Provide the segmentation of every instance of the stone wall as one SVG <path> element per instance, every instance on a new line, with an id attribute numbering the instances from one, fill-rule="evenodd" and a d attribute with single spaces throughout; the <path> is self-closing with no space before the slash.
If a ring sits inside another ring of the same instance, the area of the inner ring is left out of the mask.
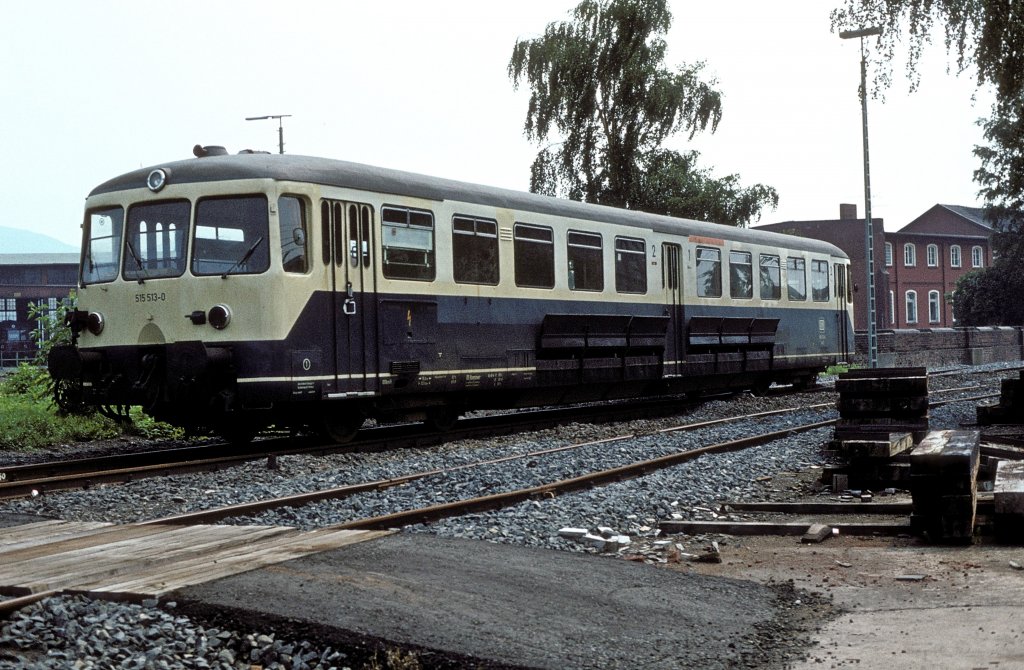
<path id="1" fill-rule="evenodd" d="M 1024 360 L 1024 329 L 1017 327 L 981 327 L 977 328 L 943 328 L 878 330 L 878 367 L 937 366 L 962 364 L 975 365 L 994 362 Z M 856 352 L 854 363 L 867 365 L 867 333 L 859 330 L 856 334 Z"/>

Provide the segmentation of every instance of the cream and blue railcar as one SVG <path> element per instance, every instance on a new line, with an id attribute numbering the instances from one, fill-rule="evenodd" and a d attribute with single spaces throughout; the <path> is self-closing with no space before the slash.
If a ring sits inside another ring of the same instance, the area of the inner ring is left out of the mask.
<path id="1" fill-rule="evenodd" d="M 244 437 L 266 424 L 316 426 L 341 439 L 366 419 L 425 419 L 441 425 L 468 409 L 535 405 L 665 393 L 766 387 L 773 382 L 807 383 L 822 367 L 845 359 L 853 340 L 848 257 L 835 246 L 815 240 L 615 209 L 331 160 L 290 155 L 239 154 L 197 149 L 198 158 L 130 172 L 94 188 L 86 203 L 78 308 L 70 317 L 77 341 L 51 356 L 50 371 L 63 388 L 79 388 L 82 401 L 101 406 L 140 405 L 153 416 L 176 424 Z"/>

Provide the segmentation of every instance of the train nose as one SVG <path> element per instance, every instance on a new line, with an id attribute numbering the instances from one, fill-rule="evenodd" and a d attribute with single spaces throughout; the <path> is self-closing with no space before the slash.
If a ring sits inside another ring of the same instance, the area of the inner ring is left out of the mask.
<path id="1" fill-rule="evenodd" d="M 159 326 L 152 322 L 144 325 L 139 334 L 138 340 L 138 344 L 143 345 L 161 345 L 166 343 L 166 339 L 163 332 Z"/>

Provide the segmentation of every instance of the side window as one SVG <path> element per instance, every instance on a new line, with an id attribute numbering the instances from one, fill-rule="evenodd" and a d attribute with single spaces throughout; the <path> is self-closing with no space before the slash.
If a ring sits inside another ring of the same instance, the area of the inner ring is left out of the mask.
<path id="1" fill-rule="evenodd" d="M 730 294 L 731 298 L 746 299 L 753 297 L 752 273 L 752 256 L 751 252 L 731 251 L 729 256 L 730 262 Z"/>
<path id="2" fill-rule="evenodd" d="M 515 223 L 514 228 L 514 272 L 516 285 L 521 287 L 554 288 L 554 249 L 553 232 L 551 228 L 529 224 Z"/>
<path id="3" fill-rule="evenodd" d="M 906 291 L 905 297 L 906 309 L 906 320 L 908 324 L 917 323 L 918 319 L 917 300 L 917 294 L 915 290 Z"/>
<path id="4" fill-rule="evenodd" d="M 789 300 L 799 301 L 803 301 L 807 299 L 806 269 L 805 259 L 801 258 L 787 257 L 787 294 Z"/>
<path id="5" fill-rule="evenodd" d="M 603 253 L 601 236 L 596 234 L 571 231 L 567 234 L 568 287 L 573 290 L 603 291 Z"/>
<path id="6" fill-rule="evenodd" d="M 721 259 L 721 252 L 718 248 L 702 247 L 696 247 L 696 289 L 698 297 L 722 297 Z"/>
<path id="7" fill-rule="evenodd" d="M 306 273 L 309 268 L 307 259 L 308 255 L 306 212 L 303 201 L 297 197 L 285 196 L 279 199 L 278 207 L 282 265 L 285 272 L 298 273 Z"/>
<path id="8" fill-rule="evenodd" d="M 779 300 L 781 297 L 781 280 L 780 257 L 776 255 L 768 255 L 762 254 L 759 257 L 760 271 L 760 298 L 763 300 Z"/>
<path id="9" fill-rule="evenodd" d="M 385 277 L 395 279 L 406 279 L 424 281 L 432 281 L 436 274 L 433 212 L 422 210 L 386 206 L 381 209 L 382 221 L 382 270 Z"/>
<path id="10" fill-rule="evenodd" d="M 630 293 L 643 294 L 647 292 L 647 277 L 645 255 L 646 244 L 644 240 L 620 237 L 616 237 L 615 242 L 615 277 L 616 291 L 620 293 Z"/>
<path id="11" fill-rule="evenodd" d="M 952 245 L 950 248 L 950 266 L 954 268 L 959 268 L 962 264 L 962 260 L 961 247 L 958 245 Z"/>
<path id="12" fill-rule="evenodd" d="M 928 267 L 937 267 L 938 263 L 938 246 L 934 244 L 929 244 L 926 248 L 926 262 Z"/>
<path id="13" fill-rule="evenodd" d="M 972 268 L 980 268 L 984 266 L 984 254 L 982 246 L 973 246 L 972 249 Z"/>
<path id="14" fill-rule="evenodd" d="M 893 264 L 893 247 L 891 242 L 886 242 L 884 245 L 884 262 L 886 267 L 891 267 Z"/>
<path id="15" fill-rule="evenodd" d="M 824 260 L 812 260 L 811 265 L 811 288 L 812 300 L 821 302 L 829 300 L 829 279 L 828 262 Z"/>
<path id="16" fill-rule="evenodd" d="M 934 324 L 940 322 L 941 312 L 940 295 L 938 291 L 929 291 L 929 323 Z"/>
<path id="17" fill-rule="evenodd" d="M 452 239 L 453 255 L 453 273 L 455 281 L 461 283 L 496 285 L 499 281 L 499 272 L 497 222 L 493 220 L 461 216 L 453 217 Z"/>

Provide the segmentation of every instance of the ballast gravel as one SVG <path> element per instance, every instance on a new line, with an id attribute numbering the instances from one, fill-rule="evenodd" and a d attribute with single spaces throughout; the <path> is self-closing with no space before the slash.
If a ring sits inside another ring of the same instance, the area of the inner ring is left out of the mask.
<path id="1" fill-rule="evenodd" d="M 280 456 L 274 469 L 261 460 L 228 471 L 139 480 L 130 484 L 43 495 L 0 505 L 0 514 L 127 523 L 265 498 L 382 479 L 441 468 L 448 471 L 380 492 L 234 519 L 230 523 L 288 525 L 307 529 L 414 507 L 521 488 L 750 435 L 788 429 L 806 421 L 835 418 L 833 408 L 803 409 L 807 405 L 830 402 L 832 395 L 810 394 L 709 402 L 683 416 L 615 424 L 568 424 L 556 429 L 479 441 L 463 441 L 436 448 L 377 453 L 346 453 L 322 457 Z M 817 469 L 827 464 L 823 447 L 832 436 L 828 428 L 788 436 L 753 449 L 706 456 L 635 479 L 549 499 L 531 501 L 506 509 L 409 527 L 406 531 L 578 552 L 596 552 L 593 546 L 559 535 L 560 528 L 610 529 L 633 545 L 655 542 L 660 519 L 713 519 L 724 502 L 788 498 L 792 492 L 774 484 L 781 473 Z M 124 605 L 73 597 L 50 598 L 17 612 L 0 630 L 0 668 L 336 668 L 351 667 L 343 652 L 302 639 L 285 641 L 266 633 L 231 631 L 202 625 L 176 613 L 171 604 Z M 961 423 L 973 423 L 975 402 L 951 404 L 931 411 L 932 428 L 958 428 Z M 790 412 L 690 431 L 658 432 L 670 426 L 790 407 Z M 624 434 L 635 437 L 547 455 L 526 456 L 532 452 Z M 489 466 L 450 470 L 453 466 L 512 455 L 524 456 Z M 932 388 L 965 385 L 967 377 L 934 378 Z M 992 373 L 1008 365 L 991 365 Z M 985 380 L 974 374 L 971 383 Z"/>

